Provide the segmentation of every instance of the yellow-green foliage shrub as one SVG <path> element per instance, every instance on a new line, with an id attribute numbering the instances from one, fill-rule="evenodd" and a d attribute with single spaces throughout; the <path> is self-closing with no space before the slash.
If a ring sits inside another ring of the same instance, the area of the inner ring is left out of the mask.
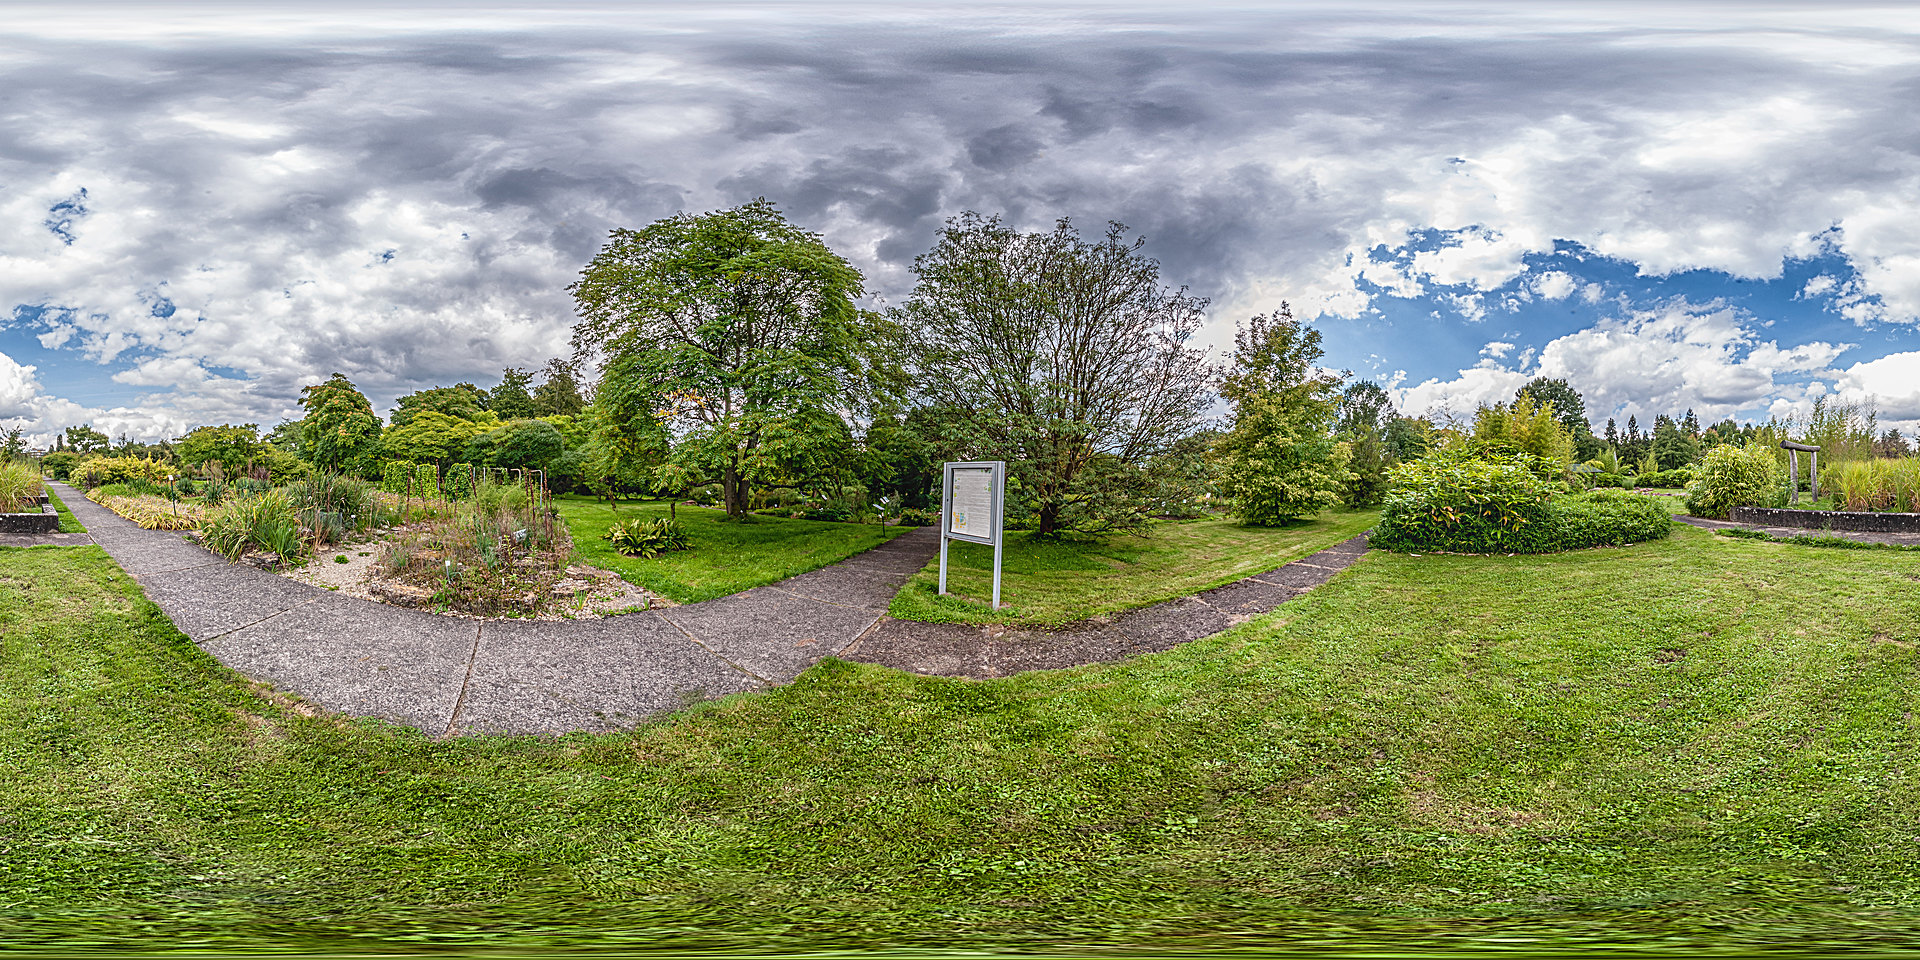
<path id="1" fill-rule="evenodd" d="M 1697 479 L 1689 486 L 1686 500 L 1688 512 L 1695 516 L 1725 520 L 1734 506 L 1780 506 L 1785 504 L 1787 479 L 1770 449 L 1757 443 L 1750 443 L 1745 446 L 1721 445 L 1709 449 L 1697 472 Z"/>

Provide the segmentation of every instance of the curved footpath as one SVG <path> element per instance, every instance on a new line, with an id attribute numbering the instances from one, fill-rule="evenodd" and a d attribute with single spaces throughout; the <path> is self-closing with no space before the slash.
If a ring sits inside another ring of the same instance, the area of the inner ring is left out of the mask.
<path id="1" fill-rule="evenodd" d="M 1218 632 L 1323 583 L 1365 553 L 1364 536 L 1215 590 L 1059 630 L 1017 630 L 893 620 L 883 613 L 901 585 L 938 553 L 935 528 L 920 528 L 840 563 L 732 596 L 663 610 L 576 621 L 471 620 L 442 616 L 346 596 L 217 557 L 177 533 L 145 530 L 56 483 L 68 508 L 182 632 L 228 667 L 330 710 L 385 719 L 437 735 L 469 732 L 539 734 L 627 728 L 648 716 L 712 697 L 784 683 L 828 655 L 928 674 L 980 678 L 1099 662 L 1161 650 Z"/>

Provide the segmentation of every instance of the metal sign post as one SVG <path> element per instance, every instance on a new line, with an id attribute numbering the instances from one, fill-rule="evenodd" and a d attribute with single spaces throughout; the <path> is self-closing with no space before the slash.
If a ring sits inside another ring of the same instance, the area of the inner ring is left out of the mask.
<path id="1" fill-rule="evenodd" d="M 1005 463 L 1001 461 L 950 462 L 943 465 L 939 585 L 938 594 L 947 594 L 948 543 L 951 539 L 993 546 L 992 609 L 1000 608 L 1002 570 L 1005 475 Z"/>

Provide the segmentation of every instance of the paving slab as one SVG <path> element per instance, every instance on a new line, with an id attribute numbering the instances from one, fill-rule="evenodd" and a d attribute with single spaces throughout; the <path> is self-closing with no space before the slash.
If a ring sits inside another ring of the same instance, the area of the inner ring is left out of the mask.
<path id="1" fill-rule="evenodd" d="M 439 735 L 447 730 L 472 658 L 480 622 L 426 614 L 331 593 L 272 617 L 204 643 L 201 647 L 234 669 L 335 711 L 377 717 Z"/>
<path id="2" fill-rule="evenodd" d="M 135 578 L 150 599 L 161 608 L 179 629 L 198 644 L 328 595 L 329 591 L 244 565 L 221 563 L 216 565 L 144 575 Z"/>
<path id="3" fill-rule="evenodd" d="M 1249 578 L 1197 594 L 1198 599 L 1217 609 L 1237 617 L 1252 616 L 1267 613 L 1297 595 L 1300 590 L 1293 587 L 1276 585 Z"/>
<path id="4" fill-rule="evenodd" d="M 663 617 L 730 662 L 769 682 L 787 682 L 826 655 L 839 653 L 878 619 L 876 612 L 811 600 L 767 588 L 758 588 L 740 594 L 661 611 Z"/>
<path id="5" fill-rule="evenodd" d="M 89 521 L 95 542 L 106 549 L 127 573 L 137 578 L 160 573 L 201 568 L 226 566 L 228 561 L 177 534 L 158 531 L 139 531 L 144 536 L 132 537 L 105 527 L 96 527 Z"/>
<path id="6" fill-rule="evenodd" d="M 984 678 L 994 676 L 991 645 L 984 629 L 975 626 L 902 620 L 883 616 L 857 643 L 839 654 L 847 660 L 881 665 L 924 675 Z"/>
<path id="7" fill-rule="evenodd" d="M 481 626 L 479 644 L 453 727 L 462 732 L 558 735 L 574 730 L 609 731 L 630 728 L 650 717 L 711 698 L 759 688 L 761 684 L 698 645 L 656 613 L 638 613 L 600 620 L 548 622 L 490 621 Z"/>
<path id="8" fill-rule="evenodd" d="M 854 568 L 843 565 L 836 565 L 807 573 L 772 585 L 774 589 L 825 602 L 877 611 L 885 610 L 908 577 L 870 568 Z"/>
<path id="9" fill-rule="evenodd" d="M 1124 613 L 1113 628 L 1125 637 L 1130 649 L 1136 652 L 1158 652 L 1223 631 L 1234 625 L 1237 619 L 1234 615 L 1192 598 L 1182 598 Z"/>

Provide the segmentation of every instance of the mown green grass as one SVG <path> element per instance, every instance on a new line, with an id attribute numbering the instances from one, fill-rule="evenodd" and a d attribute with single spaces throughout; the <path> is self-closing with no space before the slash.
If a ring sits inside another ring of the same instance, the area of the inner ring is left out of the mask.
<path id="1" fill-rule="evenodd" d="M 1415 557 L 1377 553 L 1273 615 L 1158 656 L 988 682 L 933 679 L 829 660 L 782 689 L 705 704 L 626 735 L 438 740 L 372 723 L 308 716 L 258 693 L 178 635 L 96 547 L 0 551 L 0 941 L 85 945 L 303 941 L 416 950 L 438 943 L 700 945 L 765 952 L 787 944 L 1146 944 L 1220 948 L 1309 943 L 1316 952 L 1388 948 L 1627 943 L 1694 956 L 1700 944 L 1894 946 L 1920 935 L 1920 745 L 1916 723 L 1920 566 L 1910 556 L 1737 541 L 1687 529 L 1665 542 L 1541 557 Z"/>
<path id="2" fill-rule="evenodd" d="M 1011 532 L 1003 554 L 1002 609 L 992 611 L 992 547 L 956 542 L 949 546 L 948 595 L 938 594 L 938 559 L 907 582 L 888 610 L 895 618 L 937 622 L 984 623 L 1054 626 L 1192 594 L 1271 569 L 1364 532 L 1377 521 L 1377 510 L 1334 510 L 1299 524 L 1272 528 L 1254 527 L 1226 519 L 1154 524 L 1149 536 L 1116 536 L 1097 541 L 1042 541 L 1025 532 Z"/>
<path id="3" fill-rule="evenodd" d="M 75 518 L 55 491 L 49 485 L 46 489 L 46 493 L 59 514 L 59 532 L 66 533 L 84 533 L 88 530 L 80 521 Z"/>
<path id="4" fill-rule="evenodd" d="M 661 502 L 623 502 L 616 510 L 604 501 L 562 496 L 555 503 L 571 532 L 578 558 L 587 563 L 614 571 L 627 581 L 679 603 L 698 602 L 764 585 L 843 560 L 905 532 L 905 528 L 799 520 L 754 516 L 747 522 L 728 521 L 725 511 L 681 505 L 674 512 L 693 546 L 652 559 L 631 558 L 617 552 L 603 536 L 612 523 L 637 518 L 664 518 L 670 515 L 668 505 Z"/>

